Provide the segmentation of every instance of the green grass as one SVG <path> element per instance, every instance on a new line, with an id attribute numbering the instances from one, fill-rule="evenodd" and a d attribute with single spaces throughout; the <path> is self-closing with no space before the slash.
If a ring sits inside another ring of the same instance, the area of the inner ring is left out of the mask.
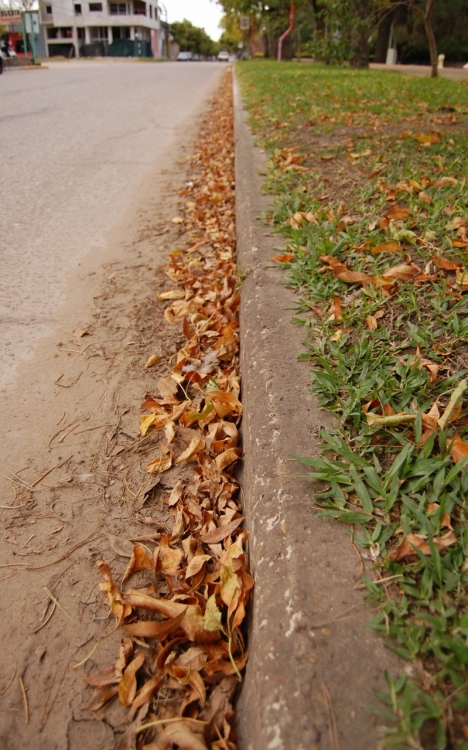
<path id="1" fill-rule="evenodd" d="M 381 697 L 386 707 L 381 712 L 388 727 L 382 747 L 402 748 L 468 748 L 468 471 L 459 451 L 454 451 L 454 435 L 463 454 L 468 437 L 468 410 L 464 401 L 440 427 L 436 420 L 448 407 L 451 395 L 468 374 L 468 278 L 463 276 L 467 265 L 468 199 L 468 85 L 464 82 L 423 79 L 377 72 L 355 71 L 308 64 L 242 63 L 236 67 L 258 142 L 268 151 L 269 169 L 266 188 L 275 198 L 268 218 L 288 246 L 287 282 L 297 296 L 293 324 L 304 326 L 305 342 L 300 358 L 311 362 L 313 393 L 338 419 L 336 431 L 322 434 L 321 458 L 300 458 L 310 469 L 310 477 L 325 484 L 315 500 L 322 513 L 356 527 L 356 539 L 376 563 L 373 580 L 363 579 L 375 611 L 372 624 L 408 666 L 398 681 L 388 677 L 389 692 Z M 337 278 L 344 272 L 362 272 L 372 279 L 363 286 Z M 374 247 L 392 241 L 394 252 L 372 253 Z M 396 280 L 383 275 L 396 266 L 407 267 Z M 407 556 L 400 545 L 407 538 Z"/>

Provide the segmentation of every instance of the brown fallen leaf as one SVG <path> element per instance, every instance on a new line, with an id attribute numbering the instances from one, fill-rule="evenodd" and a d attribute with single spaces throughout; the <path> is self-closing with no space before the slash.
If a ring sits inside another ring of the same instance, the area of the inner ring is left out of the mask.
<path id="1" fill-rule="evenodd" d="M 196 733 L 189 728 L 185 722 L 181 721 L 167 726 L 160 735 L 158 744 L 163 743 L 160 747 L 171 747 L 175 744 L 180 750 L 208 750 L 208 747 L 204 740 L 202 732 Z"/>
<path id="2" fill-rule="evenodd" d="M 377 311 L 372 315 L 367 316 L 366 319 L 366 323 L 367 327 L 371 330 L 376 330 L 378 326 L 378 320 L 382 318 L 385 313 L 382 309 Z"/>
<path id="3" fill-rule="evenodd" d="M 226 525 L 212 530 L 200 536 L 200 540 L 205 543 L 210 544 L 215 544 L 221 542 L 233 533 L 237 529 L 244 519 L 244 517 L 241 517 L 231 522 Z"/>
<path id="4" fill-rule="evenodd" d="M 282 263 L 287 263 L 292 261 L 294 257 L 294 254 L 288 253 L 284 253 L 286 254 L 278 254 L 274 256 L 271 257 L 271 260 Z"/>
<path id="5" fill-rule="evenodd" d="M 147 465 L 146 470 L 149 473 L 161 473 L 168 470 L 172 465 L 172 461 L 171 456 L 162 456 L 154 459 Z"/>
<path id="6" fill-rule="evenodd" d="M 180 565 L 185 556 L 183 551 L 170 546 L 168 537 L 164 536 L 161 539 L 161 543 L 160 547 L 155 549 L 154 555 L 155 559 L 155 566 L 157 562 L 157 557 L 158 555 L 161 568 L 166 574 L 175 576 L 178 574 Z"/>
<path id="7" fill-rule="evenodd" d="M 174 618 L 182 612 L 186 613 L 181 622 L 181 626 L 189 639 L 194 642 L 199 643 L 212 643 L 220 640 L 220 634 L 216 632 L 210 632 L 205 630 L 204 623 L 204 618 L 200 606 L 191 604 L 187 605 L 172 600 L 158 599 L 141 593 L 135 590 L 131 590 L 125 594 L 125 598 L 132 607 L 147 609 L 151 611 L 156 611 L 167 617 Z"/>
<path id="8" fill-rule="evenodd" d="M 132 554 L 122 580 L 122 584 L 135 572 L 145 569 L 153 569 L 153 562 L 149 557 L 144 547 L 139 544 L 133 546 Z"/>
<path id="9" fill-rule="evenodd" d="M 453 437 L 453 440 L 450 444 L 450 454 L 454 463 L 457 463 L 465 458 L 468 454 L 468 443 L 465 443 L 457 432 Z"/>
<path id="10" fill-rule="evenodd" d="M 440 524 L 442 529 L 444 527 L 449 529 L 453 529 L 451 522 L 450 514 L 447 512 L 445 512 L 442 519 Z M 440 505 L 437 503 L 429 503 L 426 508 L 426 512 L 429 514 L 433 514 L 440 509 Z"/>
<path id="11" fill-rule="evenodd" d="M 388 211 L 385 215 L 386 218 L 390 220 L 401 221 L 405 220 L 412 216 L 412 212 L 410 209 L 402 207 L 394 207 Z"/>
<path id="12" fill-rule="evenodd" d="M 195 456 L 202 451 L 205 447 L 205 440 L 201 437 L 195 437 L 191 439 L 189 446 L 178 456 L 175 462 L 176 466 L 186 461 Z"/>
<path id="13" fill-rule="evenodd" d="M 431 555 L 430 547 L 426 536 L 417 534 L 410 533 L 409 535 L 404 537 L 400 545 L 389 554 L 390 559 L 397 562 L 408 557 L 417 555 L 415 548 L 419 549 L 424 555 Z M 452 529 L 447 534 L 438 538 L 433 538 L 433 542 L 436 548 L 439 552 L 458 542 L 457 536 Z"/>
<path id="14" fill-rule="evenodd" d="M 330 314 L 330 319 L 338 320 L 342 320 L 342 307 L 341 302 L 339 297 L 335 296 L 334 295 L 332 304 L 330 310 L 331 316 Z"/>
<path id="15" fill-rule="evenodd" d="M 96 563 L 96 565 L 105 579 L 105 581 L 99 584 L 101 590 L 108 594 L 109 603 L 119 625 L 122 620 L 130 615 L 132 610 L 130 604 L 124 600 L 120 591 L 114 581 L 108 564 L 105 561 L 101 560 Z"/>
<path id="16" fill-rule="evenodd" d="M 178 389 L 178 385 L 175 381 L 171 376 L 166 376 L 159 379 L 156 383 L 156 387 L 158 394 L 164 398 L 169 396 L 170 397 L 174 397 L 177 393 Z"/>
<path id="17" fill-rule="evenodd" d="M 129 706 L 133 701 L 135 697 L 137 688 L 136 674 L 144 662 L 144 655 L 142 652 L 138 652 L 135 658 L 126 668 L 118 687 L 118 693 L 120 702 L 125 706 Z"/>
<path id="18" fill-rule="evenodd" d="M 216 458 L 216 465 L 219 471 L 222 471 L 234 462 L 237 461 L 241 454 L 241 448 L 230 448 L 220 454 Z"/>
<path id="19" fill-rule="evenodd" d="M 155 694 L 161 687 L 163 683 L 163 678 L 159 677 L 153 677 L 148 680 L 137 694 L 132 704 L 132 711 L 139 708 L 152 699 Z"/>
<path id="20" fill-rule="evenodd" d="M 122 625 L 123 630 L 133 636 L 140 638 L 152 638 L 158 640 L 163 640 L 178 629 L 184 618 L 187 610 L 186 606 L 179 614 L 172 618 L 161 622 L 155 621 L 150 621 L 146 620 Z"/>
<path id="21" fill-rule="evenodd" d="M 463 266 L 459 263 L 457 263 L 441 256 L 432 256 L 432 260 L 436 266 L 436 267 L 444 270 L 455 271 Z"/>
<path id="22" fill-rule="evenodd" d="M 392 253 L 399 252 L 401 248 L 400 242 L 386 242 L 371 248 L 371 252 L 374 256 L 385 252 Z"/>
<path id="23" fill-rule="evenodd" d="M 461 240 L 453 239 L 451 240 L 453 247 L 458 248 L 468 248 L 468 241 L 464 240 Z"/>
<path id="24" fill-rule="evenodd" d="M 410 281 L 422 271 L 416 264 L 412 263 L 411 265 L 405 264 L 396 266 L 388 269 L 382 274 L 384 278 L 388 278 L 397 279 L 406 282 Z"/>

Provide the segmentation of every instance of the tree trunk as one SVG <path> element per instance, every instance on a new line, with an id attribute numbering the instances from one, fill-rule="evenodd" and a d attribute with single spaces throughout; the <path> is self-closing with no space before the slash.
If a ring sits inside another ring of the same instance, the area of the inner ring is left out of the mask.
<path id="1" fill-rule="evenodd" d="M 431 16 L 435 1 L 436 0 L 426 0 L 426 8 L 424 16 L 424 24 L 429 44 L 431 63 L 431 77 L 438 77 L 438 65 L 437 46 L 432 24 Z"/>
<path id="2" fill-rule="evenodd" d="M 392 11 L 386 12 L 379 24 L 378 29 L 378 34 L 376 42 L 375 56 L 374 61 L 377 63 L 386 63 L 387 52 L 389 44 L 393 19 L 393 9 Z"/>
<path id="3" fill-rule="evenodd" d="M 315 27 L 316 39 L 323 39 L 325 35 L 326 28 L 324 19 L 322 14 L 323 10 L 319 1 L 317 0 L 312 0 L 312 5 L 314 10 L 315 20 Z"/>

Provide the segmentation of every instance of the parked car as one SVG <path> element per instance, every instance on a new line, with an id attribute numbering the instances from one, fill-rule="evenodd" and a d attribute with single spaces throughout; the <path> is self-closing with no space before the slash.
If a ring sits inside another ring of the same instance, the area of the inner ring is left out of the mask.
<path id="1" fill-rule="evenodd" d="M 193 53 L 189 51 L 180 51 L 177 56 L 177 61 L 191 61 L 193 58 Z"/>
<path id="2" fill-rule="evenodd" d="M 223 62 L 229 62 L 229 60 L 230 56 L 228 51 L 220 51 L 218 54 L 217 59 L 218 61 Z"/>

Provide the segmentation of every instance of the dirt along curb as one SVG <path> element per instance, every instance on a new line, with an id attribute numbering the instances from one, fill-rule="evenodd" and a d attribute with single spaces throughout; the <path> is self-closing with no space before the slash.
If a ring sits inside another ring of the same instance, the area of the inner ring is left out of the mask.
<path id="1" fill-rule="evenodd" d="M 296 298 L 282 283 L 281 272 L 270 260 L 277 240 L 257 218 L 268 209 L 270 198 L 261 194 L 266 157 L 255 147 L 236 80 L 235 84 L 236 225 L 239 270 L 246 277 L 242 284 L 241 329 L 241 368 L 244 411 L 243 436 L 245 459 L 242 474 L 243 501 L 249 535 L 250 568 L 256 582 L 251 613 L 249 645 L 250 656 L 239 706 L 238 730 L 241 750 L 370 750 L 378 747 L 380 720 L 368 707 L 377 704 L 374 689 L 384 689 L 384 670 L 395 671 L 398 661 L 367 626 L 373 612 L 363 600 L 361 583 L 356 582 L 362 565 L 343 527 L 332 521 L 314 517 L 314 488 L 311 482 L 298 476 L 304 470 L 291 459 L 291 455 L 316 456 L 320 429 L 331 425 L 330 418 L 311 395 L 309 365 L 297 360 L 302 344 L 302 330 L 291 325 L 291 308 Z"/>

